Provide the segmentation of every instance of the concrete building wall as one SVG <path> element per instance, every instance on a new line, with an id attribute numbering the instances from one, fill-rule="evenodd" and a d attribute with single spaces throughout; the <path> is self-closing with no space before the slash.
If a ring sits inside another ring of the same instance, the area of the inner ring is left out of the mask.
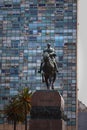
<path id="1" fill-rule="evenodd" d="M 79 112 L 78 115 L 78 130 L 87 130 L 87 112 Z"/>

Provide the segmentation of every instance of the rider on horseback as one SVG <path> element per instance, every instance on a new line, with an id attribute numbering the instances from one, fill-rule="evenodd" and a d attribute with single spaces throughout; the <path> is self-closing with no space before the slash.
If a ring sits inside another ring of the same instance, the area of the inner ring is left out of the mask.
<path id="1" fill-rule="evenodd" d="M 48 42 L 47 47 L 48 48 L 44 49 L 43 53 L 43 57 L 45 53 L 48 53 L 53 62 L 55 67 L 55 71 L 58 72 L 58 69 L 55 58 L 56 54 L 54 48 L 52 48 L 50 42 L 49 44 Z M 44 64 L 44 60 L 42 59 L 40 67 L 40 70 L 37 72 L 41 73 L 43 62 Z"/>
<path id="2" fill-rule="evenodd" d="M 55 52 L 54 48 L 52 48 L 50 43 L 47 44 L 47 49 L 46 47 L 43 51 L 43 53 L 47 52 L 49 54 L 53 52 Z"/>

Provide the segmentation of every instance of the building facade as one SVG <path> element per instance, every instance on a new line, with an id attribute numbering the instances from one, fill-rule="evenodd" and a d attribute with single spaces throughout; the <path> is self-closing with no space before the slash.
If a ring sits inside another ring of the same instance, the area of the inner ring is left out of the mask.
<path id="1" fill-rule="evenodd" d="M 78 130 L 86 130 L 87 128 L 87 106 L 80 101 L 78 101 Z"/>
<path id="2" fill-rule="evenodd" d="M 83 112 L 79 112 L 78 115 L 78 130 L 86 130 L 87 128 L 87 111 L 81 111 Z"/>
<path id="3" fill-rule="evenodd" d="M 38 72 L 40 65 L 43 50 L 47 43 L 51 43 L 51 46 L 54 47 L 57 55 L 56 59 L 58 63 L 59 71 L 55 84 L 55 89 L 59 91 L 61 91 L 60 92 L 64 98 L 65 102 L 65 113 L 69 119 L 67 122 L 67 130 L 76 130 L 77 128 L 77 72 L 77 0 L 0 0 L 0 123 L 4 123 L 5 121 L 4 116 L 2 112 L 4 108 L 4 104 L 6 104 L 11 97 L 18 93 L 18 91 L 19 91 L 25 87 L 29 87 L 31 90 L 42 89 L 46 89 L 44 84 L 42 84 L 41 80 L 41 76 Z"/>

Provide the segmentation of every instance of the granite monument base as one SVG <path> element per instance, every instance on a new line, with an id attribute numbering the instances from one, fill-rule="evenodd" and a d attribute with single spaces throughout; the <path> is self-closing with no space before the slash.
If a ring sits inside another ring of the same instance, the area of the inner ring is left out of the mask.
<path id="1" fill-rule="evenodd" d="M 39 90 L 35 92 L 32 97 L 31 106 L 32 106 L 30 114 L 31 120 L 30 118 L 29 125 L 29 130 L 65 130 L 64 121 L 63 122 L 62 117 L 64 110 L 64 101 L 62 97 L 59 93 L 58 91 L 54 90 Z"/>
<path id="2" fill-rule="evenodd" d="M 53 120 L 47 119 L 37 119 L 33 120 L 31 119 L 29 123 L 30 125 L 29 126 L 29 130 L 65 130 L 64 120 L 63 122 L 63 120 L 59 120 L 51 119 Z"/>

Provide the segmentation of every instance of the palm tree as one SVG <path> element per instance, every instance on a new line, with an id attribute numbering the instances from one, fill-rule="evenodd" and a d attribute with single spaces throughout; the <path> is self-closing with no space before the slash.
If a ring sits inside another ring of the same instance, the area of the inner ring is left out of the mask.
<path id="1" fill-rule="evenodd" d="M 25 118 L 25 130 L 27 130 L 27 115 L 30 111 L 31 107 L 31 100 L 32 92 L 30 92 L 29 88 L 24 88 L 22 92 L 20 93 L 18 97 L 20 104 L 20 105 L 22 109 L 23 114 L 24 112 Z"/>
<path id="2" fill-rule="evenodd" d="M 23 122 L 25 121 L 25 130 L 27 130 L 27 115 L 30 111 L 31 107 L 31 100 L 32 92 L 30 92 L 29 88 L 24 88 L 19 94 L 15 96 L 5 108 L 5 114 L 7 115 L 7 119 L 11 121 L 14 121 L 14 130 L 16 130 L 16 123 L 20 121 Z"/>
<path id="3" fill-rule="evenodd" d="M 17 97 L 15 97 L 8 103 L 10 104 L 6 105 L 5 109 L 5 113 L 7 116 L 8 121 L 13 121 L 14 123 L 14 130 L 16 130 L 16 123 L 20 121 L 23 122 L 24 120 L 24 116 L 25 115 L 21 114 L 23 110 L 21 109 L 19 109 L 19 99 L 18 101 Z"/>

